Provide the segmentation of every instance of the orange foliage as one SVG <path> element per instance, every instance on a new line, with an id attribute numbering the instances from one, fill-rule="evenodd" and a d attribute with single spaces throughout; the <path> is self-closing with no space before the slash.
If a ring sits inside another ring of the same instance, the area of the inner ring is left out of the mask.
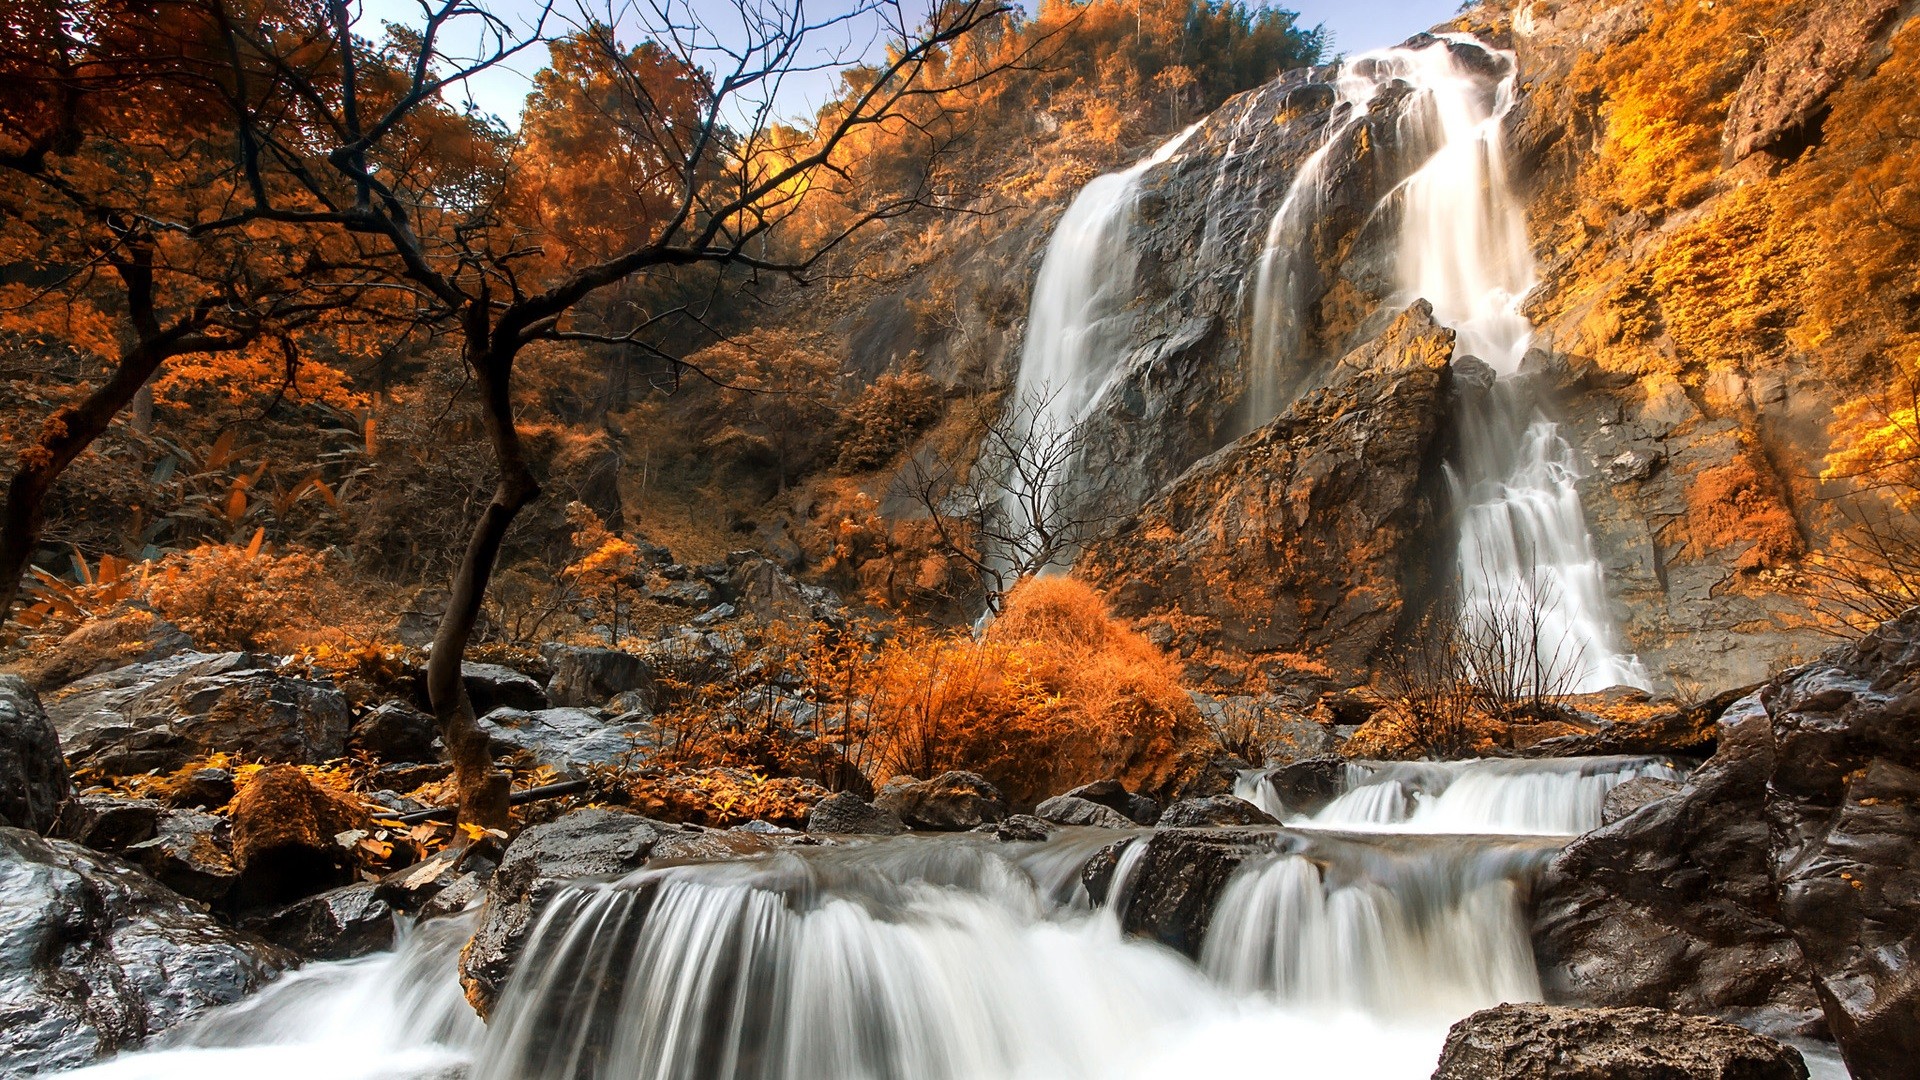
<path id="1" fill-rule="evenodd" d="M 905 635 L 890 644 L 881 661 L 873 738 L 881 743 L 882 773 L 929 775 L 949 769 L 970 769 L 994 781 L 1016 804 L 1027 804 L 1081 783 L 1112 775 L 1136 790 L 1165 791 L 1176 783 L 1203 735 L 1199 715 L 1180 684 L 1177 666 L 1142 636 L 1113 617 L 1105 601 L 1087 585 L 1068 577 L 1026 580 L 1009 594 L 1005 610 L 982 639 Z"/>
<path id="2" fill-rule="evenodd" d="M 1745 543 L 1751 545 L 1733 562 L 1736 569 L 1747 571 L 1778 568 L 1803 554 L 1803 540 L 1778 479 L 1752 447 L 1742 447 L 1730 462 L 1700 470 L 1687 490 L 1689 532 L 1695 546 L 1705 552 Z"/>
<path id="3" fill-rule="evenodd" d="M 226 545 L 204 545 L 190 552 L 167 556 L 146 578 L 146 601 L 158 614 L 180 626 L 201 648 L 288 652 L 323 643 L 337 644 L 349 640 L 354 605 L 330 569 L 325 555 L 295 551 L 280 555 Z"/>

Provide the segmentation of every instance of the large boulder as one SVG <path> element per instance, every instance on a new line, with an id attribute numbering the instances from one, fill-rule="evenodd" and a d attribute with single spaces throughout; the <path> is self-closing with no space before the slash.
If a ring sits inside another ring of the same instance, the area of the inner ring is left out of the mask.
<path id="1" fill-rule="evenodd" d="M 964 831 L 1001 820 L 1006 814 L 1006 802 L 1000 791 L 978 774 L 962 771 L 949 771 L 927 781 L 901 776 L 890 779 L 875 796 L 873 804 L 894 814 L 912 829 L 933 831 Z"/>
<path id="2" fill-rule="evenodd" d="M 1855 1080 L 1883 1080 L 1913 1076 L 1920 1057 L 1920 612 L 1913 612 L 1769 685 L 1761 694 L 1775 747 L 1764 812 L 1773 837 L 1773 870 L 1779 894 L 1778 917 L 1797 941 L 1810 967 L 1833 1034 Z"/>
<path id="3" fill-rule="evenodd" d="M 110 794 L 83 794 L 70 801 L 54 835 L 98 851 L 117 853 L 132 845 L 152 839 L 156 834 L 161 816 L 168 812 L 168 807 L 156 800 L 118 797 Z"/>
<path id="4" fill-rule="evenodd" d="M 1763 805 L 1776 754 L 1763 716 L 1746 718 L 1721 734 L 1719 752 L 1690 777 L 1684 790 L 1575 840 L 1552 861 L 1535 888 L 1534 943 L 1549 1001 L 1598 1006 L 1648 1006 L 1719 1016 L 1785 1033 L 1810 1034 L 1820 1030 L 1822 1014 L 1800 946 L 1780 919 L 1772 874 L 1771 839 Z"/>
<path id="5" fill-rule="evenodd" d="M 1151 826 L 1157 822 L 1162 811 L 1159 802 L 1149 796 L 1128 791 L 1119 779 L 1107 778 L 1079 786 L 1065 793 L 1065 797 L 1085 800 L 1109 808 L 1135 824 Z"/>
<path id="6" fill-rule="evenodd" d="M 460 975 L 468 997 L 482 1017 L 490 1012 L 530 931 L 555 893 L 567 882 L 578 878 L 618 876 L 643 867 L 659 842 L 675 828 L 632 814 L 610 810 L 578 810 L 555 821 L 528 828 L 513 841 L 490 880 L 477 931 L 461 956 Z"/>
<path id="7" fill-rule="evenodd" d="M 754 552 L 738 552 L 729 555 L 726 588 L 730 600 L 739 611 L 762 622 L 811 619 L 830 620 L 838 618 L 844 609 L 840 596 L 825 587 L 798 583 L 778 564 Z"/>
<path id="8" fill-rule="evenodd" d="M 1056 824 L 1114 829 L 1134 828 L 1137 824 L 1121 813 L 1107 806 L 1077 796 L 1063 795 L 1044 800 L 1035 808 L 1034 816 Z"/>
<path id="9" fill-rule="evenodd" d="M 850 791 L 841 791 L 817 802 L 810 809 L 806 827 L 808 833 L 893 835 L 906 831 L 906 826 L 896 814 L 866 802 Z"/>
<path id="10" fill-rule="evenodd" d="M 73 791 L 58 736 L 31 688 L 16 675 L 0 675 L 0 778 L 0 827 L 14 827 L 44 834 L 52 828 Z"/>
<path id="11" fill-rule="evenodd" d="M 428 762 L 436 760 L 437 723 L 433 717 L 407 702 L 391 700 L 366 713 L 352 727 L 350 741 L 354 747 L 386 762 Z"/>
<path id="12" fill-rule="evenodd" d="M 1245 862 L 1273 854 L 1281 843 L 1277 832 L 1173 829 L 1133 842 L 1146 844 L 1128 878 L 1121 928 L 1128 933 L 1152 938 L 1196 959 L 1219 897 L 1233 875 Z M 1109 895 L 1118 866 L 1121 845 L 1113 845 L 1088 862 L 1082 876 L 1089 894 L 1096 902 L 1111 903 Z"/>
<path id="13" fill-rule="evenodd" d="M 232 821 L 233 859 L 240 873 L 238 902 L 245 908 L 279 905 L 351 882 L 353 833 L 366 829 L 368 818 L 365 810 L 348 798 L 312 782 L 295 766 L 272 766 L 257 773 L 235 799 Z"/>
<path id="14" fill-rule="evenodd" d="M 1727 1022 L 1646 1008 L 1581 1009 L 1531 1004 L 1507 1004 L 1479 1011 L 1452 1026 L 1433 1080 L 1806 1080 L 1809 1072 L 1798 1050 Z"/>
<path id="15" fill-rule="evenodd" d="M 1284 809 L 1294 814 L 1311 815 L 1317 813 L 1347 790 L 1347 760 L 1337 756 L 1327 755 L 1289 763 L 1267 771 L 1265 780 Z"/>
<path id="16" fill-rule="evenodd" d="M 361 882 L 307 897 L 276 910 L 252 915 L 242 921 L 242 927 L 308 960 L 339 960 L 352 958 L 392 946 L 395 934 L 394 912 L 375 883 Z"/>
<path id="17" fill-rule="evenodd" d="M 476 715 L 482 715 L 500 708 L 535 710 L 547 708 L 551 703 L 542 684 L 531 676 L 504 665 L 464 661 L 461 668 L 464 687 Z"/>
<path id="18" fill-rule="evenodd" d="M 1194 465 L 1156 498 L 1089 547 L 1075 569 L 1108 592 L 1117 608 L 1191 658 L 1216 650 L 1255 656 L 1307 655 L 1324 658 L 1337 672 L 1365 671 L 1379 643 L 1401 619 L 1408 584 L 1431 559 L 1423 539 L 1433 513 L 1427 495 L 1437 482 L 1454 332 L 1435 323 L 1430 307 L 1422 300 L 1403 313 L 1380 337 L 1345 357 L 1328 385 L 1307 394 L 1274 421 Z"/>
<path id="19" fill-rule="evenodd" d="M 240 876 L 232 855 L 229 822 L 220 816 L 194 809 L 162 809 L 155 817 L 151 834 L 120 849 L 120 854 L 161 884 L 182 895 L 216 908 L 224 908 L 231 898 Z M 117 821 L 130 828 L 137 828 L 144 812 L 138 808 L 105 815 L 95 830 L 110 828 Z"/>
<path id="20" fill-rule="evenodd" d="M 1186 799 L 1173 803 L 1161 814 L 1158 824 L 1165 828 L 1190 828 L 1281 824 L 1274 817 L 1252 803 L 1233 795 L 1217 795 L 1205 798 Z"/>
<path id="21" fill-rule="evenodd" d="M 479 717 L 479 727 L 485 732 L 495 755 L 522 752 L 564 774 L 588 765 L 616 765 L 655 748 L 656 735 L 652 725 L 640 719 L 624 719 L 613 723 L 586 709 L 563 707 L 529 711 L 504 707 Z"/>
<path id="22" fill-rule="evenodd" d="M 43 702 L 71 764 L 123 775 L 178 768 L 194 758 L 218 752 L 267 762 L 318 763 L 344 755 L 352 714 L 346 698 L 330 684 L 280 675 L 271 660 L 245 653 L 204 654 L 188 652 L 154 662 L 134 664 L 80 680 L 44 696 Z"/>
<path id="23" fill-rule="evenodd" d="M 0 828 L 0 1059 L 11 1077 L 80 1067 L 105 1054 L 141 1045 L 202 1009 L 242 999 L 291 961 L 290 957 L 259 939 L 227 928 L 118 859 L 21 830 Z"/>
<path id="24" fill-rule="evenodd" d="M 551 673 L 546 692 L 554 705 L 595 709 L 622 695 L 634 695 L 623 699 L 630 707 L 621 711 L 651 711 L 657 698 L 653 665 L 644 656 L 612 649 L 554 645 L 544 651 Z"/>

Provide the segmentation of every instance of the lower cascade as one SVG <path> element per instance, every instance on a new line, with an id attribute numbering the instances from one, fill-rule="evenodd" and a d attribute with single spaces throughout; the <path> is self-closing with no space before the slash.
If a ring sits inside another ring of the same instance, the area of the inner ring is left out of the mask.
<path id="1" fill-rule="evenodd" d="M 572 882 L 546 907 L 487 1026 L 480 1025 L 463 1001 L 454 968 L 472 916 L 433 921 L 404 934 L 396 951 L 354 961 L 314 965 L 168 1036 L 166 1045 L 72 1074 L 105 1080 L 252 1075 L 376 1078 L 814 1080 L 843 1077 L 900 1080 L 1207 1076 L 1270 1065 L 1276 1047 L 1286 1047 L 1291 1075 L 1413 1079 L 1430 1075 L 1448 1024 L 1483 1006 L 1540 998 L 1525 899 L 1534 877 L 1573 832 L 1596 823 L 1607 791 L 1633 777 L 1679 775 L 1657 758 L 1352 764 L 1343 794 L 1315 815 L 1287 814 L 1288 826 L 1235 831 L 1255 849 L 1220 890 L 1196 958 L 1123 931 L 1122 909 L 1163 885 L 1145 877 L 1139 852 L 1201 831 L 1067 829 L 1045 842 L 1003 843 L 988 835 L 910 836 L 819 845 L 729 862 L 658 864 L 618 880 Z M 1092 860 L 1120 844 L 1099 903 L 1082 879 Z M 1258 772 L 1242 779 L 1242 791 L 1285 813 Z"/>

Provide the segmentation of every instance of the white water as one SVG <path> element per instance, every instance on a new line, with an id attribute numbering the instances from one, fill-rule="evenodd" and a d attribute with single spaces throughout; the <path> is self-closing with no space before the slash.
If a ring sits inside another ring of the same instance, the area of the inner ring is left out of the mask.
<path id="1" fill-rule="evenodd" d="M 1398 222 L 1395 310 L 1424 297 L 1440 322 L 1456 330 L 1456 356 L 1474 356 L 1491 366 L 1499 381 L 1460 410 L 1461 455 L 1450 472 L 1459 519 L 1460 625 L 1482 647 L 1482 666 L 1527 671 L 1530 689 L 1584 692 L 1621 684 L 1650 685 L 1638 659 L 1619 648 L 1606 604 L 1604 578 L 1574 485 L 1580 474 L 1575 454 L 1519 374 L 1533 330 L 1520 305 L 1537 280 L 1521 202 L 1508 174 L 1502 125 L 1514 101 L 1514 58 L 1464 37 L 1451 37 L 1417 49 L 1398 48 L 1365 54 L 1342 65 L 1336 80 L 1338 102 L 1326 145 L 1304 164 L 1270 226 L 1256 275 L 1251 336 L 1250 410 L 1257 425 L 1285 407 L 1302 370 L 1301 332 L 1311 294 L 1301 277 L 1313 272 L 1307 239 L 1322 202 L 1326 155 L 1339 139 L 1365 119 L 1383 88 L 1401 82 L 1413 90 L 1394 118 L 1396 160 L 1414 165 L 1374 210 Z"/>
<path id="2" fill-rule="evenodd" d="M 1044 459 L 1023 468 L 1011 463 L 985 463 L 1000 472 L 1003 506 L 1013 531 L 1030 535 L 1053 528 L 1065 479 L 1060 473 L 1076 464 L 1053 453 L 1071 447 L 1074 434 L 1098 406 L 1121 366 L 1132 324 L 1138 256 L 1130 242 L 1132 218 L 1142 179 L 1150 170 L 1171 160 L 1200 125 L 1195 123 L 1127 170 L 1094 178 L 1079 192 L 1051 233 L 1030 301 L 1027 326 L 1010 416 L 1020 428 L 1014 435 Z"/>
<path id="3" fill-rule="evenodd" d="M 1296 828 L 1435 834 L 1573 836 L 1600 827 L 1603 799 L 1617 785 L 1640 777 L 1680 780 L 1683 775 L 1664 759 L 1640 757 L 1604 757 L 1531 760 L 1473 760 L 1450 762 L 1354 762 L 1347 765 L 1346 791 L 1313 815 L 1301 814 L 1284 805 L 1263 772 L 1242 776 L 1235 793 Z"/>
<path id="4" fill-rule="evenodd" d="M 1522 895 L 1565 837 L 1357 834 L 1316 829 L 1256 831 L 1273 853 L 1246 861 L 1221 894 L 1196 963 L 1160 945 L 1122 935 L 1119 908 L 1140 889 L 1155 831 L 1070 830 L 1045 844 L 1007 845 L 982 836 L 910 837 L 793 850 L 750 860 L 654 867 L 616 882 L 580 882 L 557 894 L 534 931 L 484 1032 L 461 1001 L 454 962 L 471 920 L 434 922 L 389 954 L 292 973 L 244 1004 L 211 1012 L 157 1050 L 129 1055 L 77 1074 L 95 1080 L 348 1077 L 370 1080 L 1088 1080 L 1177 1080 L 1265 1074 L 1332 1080 L 1425 1080 L 1452 1021 L 1482 1006 L 1539 996 Z M 1561 801 L 1555 821 L 1594 817 L 1605 788 L 1567 778 L 1620 777 L 1652 767 L 1634 758 L 1522 763 L 1484 773 L 1493 788 L 1553 777 L 1517 801 Z M 1108 905 L 1092 909 L 1079 877 L 1090 857 L 1119 841 Z M 1396 766 L 1359 766 L 1352 781 L 1379 788 Z M 1478 833 L 1508 809 L 1458 819 Z M 1412 770 L 1409 781 L 1428 790 L 1437 782 Z M 1456 774 L 1438 787 L 1455 791 L 1469 778 Z"/>

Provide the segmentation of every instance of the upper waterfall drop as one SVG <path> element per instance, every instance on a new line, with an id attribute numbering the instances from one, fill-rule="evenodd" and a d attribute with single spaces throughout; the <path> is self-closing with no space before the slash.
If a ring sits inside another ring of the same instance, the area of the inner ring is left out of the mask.
<path id="1" fill-rule="evenodd" d="M 1393 122 L 1401 174 L 1372 213 L 1395 224 L 1393 309 L 1425 298 L 1438 321 L 1456 331 L 1456 357 L 1477 359 L 1491 369 L 1492 385 L 1462 396 L 1459 457 L 1448 469 L 1459 520 L 1460 623 L 1481 661 L 1528 672 L 1537 692 L 1584 692 L 1621 684 L 1651 685 L 1637 658 L 1619 648 L 1606 604 L 1604 578 L 1574 485 L 1581 473 L 1575 455 L 1521 374 L 1534 330 L 1521 305 L 1538 281 L 1522 203 L 1510 182 L 1503 127 L 1515 100 L 1516 59 L 1466 35 L 1443 35 L 1422 44 L 1368 53 L 1340 65 L 1335 120 L 1327 144 L 1303 165 L 1273 219 L 1255 278 L 1249 396 L 1255 425 L 1283 409 L 1302 358 L 1298 353 L 1308 298 L 1299 283 L 1310 213 L 1318 202 L 1327 147 L 1364 119 L 1388 86 L 1405 86 Z"/>

